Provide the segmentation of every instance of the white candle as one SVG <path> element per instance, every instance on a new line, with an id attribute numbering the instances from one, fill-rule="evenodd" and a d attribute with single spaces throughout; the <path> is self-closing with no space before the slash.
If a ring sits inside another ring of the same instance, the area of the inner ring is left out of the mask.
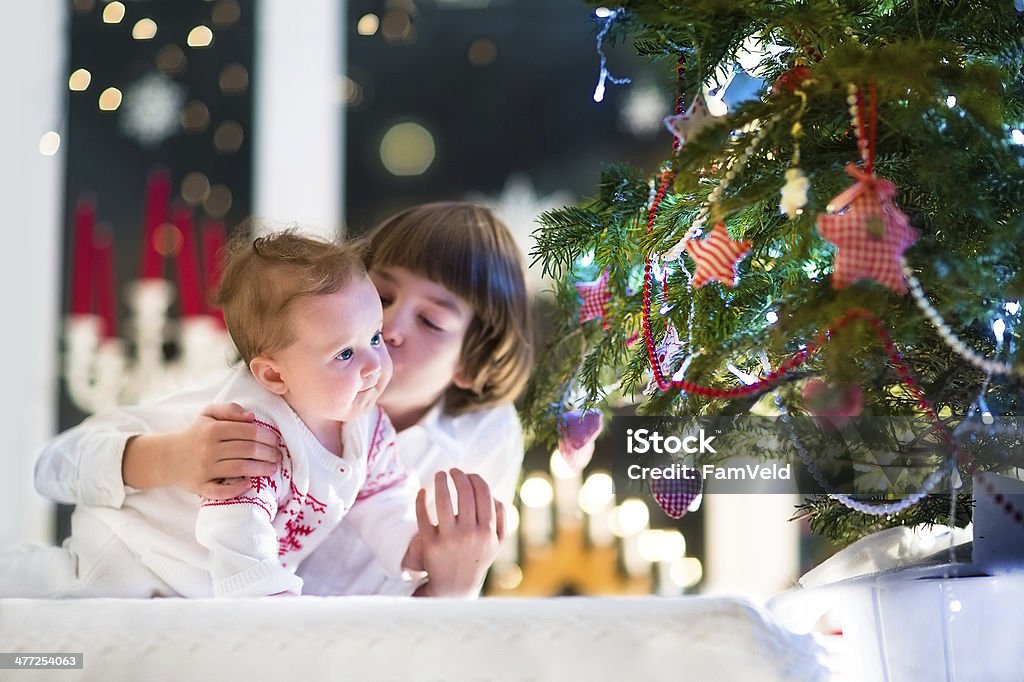
<path id="1" fill-rule="evenodd" d="M 518 532 L 520 525 L 520 518 L 518 510 L 515 506 L 509 506 L 505 508 L 505 540 L 494 561 L 495 566 L 501 568 L 513 566 L 517 563 L 519 554 L 518 547 Z"/>
<path id="2" fill-rule="evenodd" d="M 532 474 L 525 480 L 520 489 L 520 498 L 523 504 L 521 522 L 520 526 L 524 543 L 530 547 L 542 547 L 550 544 L 553 529 L 552 516 L 552 503 L 554 495 L 553 489 L 550 481 L 545 474 Z"/>
<path id="3" fill-rule="evenodd" d="M 651 569 L 651 563 L 643 558 L 639 550 L 639 534 L 621 537 L 621 548 L 623 564 L 627 573 L 630 577 L 637 578 L 649 576 Z"/>
<path id="4" fill-rule="evenodd" d="M 612 545 L 615 539 L 611 530 L 610 519 L 613 512 L 613 509 L 610 504 L 605 508 L 597 511 L 586 516 L 587 526 L 587 536 L 592 546 L 597 547 L 608 547 Z"/>
<path id="5" fill-rule="evenodd" d="M 580 489 L 578 496 L 578 506 L 586 513 L 587 531 L 589 542 L 596 547 L 608 547 L 614 542 L 610 522 L 614 506 L 614 493 L 613 480 L 607 473 L 597 472 L 590 475 Z"/>
<path id="6" fill-rule="evenodd" d="M 557 519 L 560 526 L 564 525 L 577 526 L 582 516 L 578 501 L 578 497 L 581 486 L 582 478 L 581 474 L 570 467 L 557 450 L 550 457 L 550 467 L 554 480 L 554 496 Z"/>
<path id="7" fill-rule="evenodd" d="M 677 596 L 682 594 L 682 588 L 673 580 L 672 569 L 673 563 L 677 560 L 669 559 L 662 559 L 656 563 L 656 594 L 660 596 Z"/>

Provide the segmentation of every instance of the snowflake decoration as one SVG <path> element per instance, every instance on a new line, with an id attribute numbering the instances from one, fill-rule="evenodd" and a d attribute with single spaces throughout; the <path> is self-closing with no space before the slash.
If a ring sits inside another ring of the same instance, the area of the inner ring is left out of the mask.
<path id="1" fill-rule="evenodd" d="M 663 124 L 663 112 L 669 106 L 669 102 L 660 89 L 649 83 L 635 85 L 631 88 L 625 98 L 619 113 L 620 125 L 636 137 L 645 138 L 651 137 L 660 130 Z"/>
<path id="2" fill-rule="evenodd" d="M 656 360 L 660 367 L 662 376 L 667 379 L 672 376 L 672 366 L 677 356 L 683 349 L 683 345 L 674 326 L 669 322 L 663 341 L 656 347 Z M 653 371 L 643 394 L 648 396 L 652 395 L 659 389 L 656 377 Z"/>
<path id="3" fill-rule="evenodd" d="M 122 132 L 136 140 L 144 148 L 154 148 L 176 133 L 180 126 L 179 118 L 185 101 L 184 88 L 167 77 L 157 73 L 150 73 L 127 88 L 119 122 Z"/>
<path id="4" fill-rule="evenodd" d="M 543 212 L 574 203 L 574 198 L 569 192 L 559 191 L 539 197 L 530 178 L 523 174 L 513 174 L 508 178 L 500 196 L 495 198 L 476 194 L 468 195 L 468 200 L 491 208 L 500 219 L 507 225 L 528 265 L 533 258 L 529 255 L 536 244 L 532 234 L 538 227 L 536 219 Z M 546 288 L 551 289 L 551 279 L 543 276 L 540 263 L 528 268 L 526 282 L 530 293 L 535 295 Z"/>

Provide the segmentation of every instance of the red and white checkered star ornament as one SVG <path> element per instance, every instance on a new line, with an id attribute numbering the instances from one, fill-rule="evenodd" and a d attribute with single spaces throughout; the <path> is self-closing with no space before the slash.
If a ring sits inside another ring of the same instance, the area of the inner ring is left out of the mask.
<path id="1" fill-rule="evenodd" d="M 731 239 L 723 222 L 718 221 L 708 237 L 702 240 L 690 240 L 684 246 L 697 265 L 692 282 L 692 286 L 701 287 L 712 281 L 718 281 L 727 286 L 732 287 L 736 286 L 736 266 L 739 260 L 750 251 L 752 243 L 748 241 L 739 241 Z"/>
<path id="2" fill-rule="evenodd" d="M 580 325 L 594 318 L 605 318 L 607 302 L 612 298 L 608 288 L 610 274 L 608 269 L 605 269 L 599 278 L 593 282 L 577 283 L 575 286 L 582 299 L 582 303 L 578 318 Z"/>
<path id="3" fill-rule="evenodd" d="M 817 222 L 818 229 L 824 238 L 838 247 L 831 284 L 837 289 L 842 289 L 861 279 L 871 279 L 898 293 L 906 293 L 907 285 L 900 262 L 903 252 L 918 239 L 918 232 L 910 226 L 908 217 L 893 202 L 897 188 L 890 182 L 851 164 L 846 169 L 858 182 L 829 202 L 828 211 L 840 210 L 842 212 L 819 216 Z"/>

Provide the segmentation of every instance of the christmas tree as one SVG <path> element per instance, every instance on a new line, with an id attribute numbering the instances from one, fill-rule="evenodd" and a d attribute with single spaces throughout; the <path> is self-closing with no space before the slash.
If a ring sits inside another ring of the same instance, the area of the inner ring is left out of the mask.
<path id="1" fill-rule="evenodd" d="M 917 0 L 910 2 L 862 2 L 858 0 L 629 0 L 600 20 L 603 41 L 630 40 L 639 53 L 665 65 L 666 85 L 678 95 L 675 113 L 667 116 L 666 156 L 662 168 L 607 167 L 592 201 L 543 214 L 534 255 L 558 281 L 549 342 L 527 393 L 523 419 L 534 440 L 573 451 L 584 416 L 626 403 L 646 415 L 807 414 L 826 419 L 862 415 L 907 417 L 927 425 L 925 437 L 889 433 L 886 447 L 898 461 L 913 457 L 924 473 L 897 492 L 880 488 L 873 497 L 829 495 L 809 499 L 803 508 L 814 529 L 842 542 L 894 524 L 969 520 L 969 494 L 958 486 L 974 472 L 1024 466 L 1019 440 L 1003 418 L 1017 416 L 1022 399 L 1019 298 L 1024 287 L 1024 132 L 1024 25 L 1011 0 Z M 760 95 L 719 116 L 722 94 L 739 68 L 764 80 Z M 786 447 L 813 452 L 823 442 L 791 436 Z"/>

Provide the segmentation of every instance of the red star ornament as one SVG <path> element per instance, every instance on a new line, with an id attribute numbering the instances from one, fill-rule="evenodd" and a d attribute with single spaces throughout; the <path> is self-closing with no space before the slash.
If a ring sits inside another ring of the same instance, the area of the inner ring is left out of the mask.
<path id="1" fill-rule="evenodd" d="M 608 290 L 609 270 L 605 269 L 599 278 L 593 282 L 579 283 L 575 285 L 578 292 L 582 299 L 582 303 L 579 313 L 578 320 L 581 325 L 594 318 L 605 318 L 607 302 L 612 297 Z"/>
<path id="2" fill-rule="evenodd" d="M 684 113 L 671 115 L 664 118 L 664 123 L 668 129 L 678 140 L 680 146 L 685 145 L 689 139 L 696 137 L 702 130 L 715 122 L 715 118 L 711 115 L 703 94 L 698 94 Z"/>
<path id="3" fill-rule="evenodd" d="M 692 286 L 701 287 L 712 281 L 718 281 L 727 286 L 732 287 L 736 286 L 736 266 L 739 260 L 751 250 L 752 243 L 748 241 L 739 241 L 731 239 L 723 222 L 718 221 L 708 237 L 702 240 L 691 240 L 684 246 L 697 265 L 692 282 Z"/>
<path id="4" fill-rule="evenodd" d="M 871 279 L 898 293 L 906 293 L 907 286 L 900 262 L 903 252 L 917 240 L 919 234 L 909 223 L 909 218 L 894 204 L 895 187 L 888 180 L 865 174 L 855 167 L 847 171 L 860 181 L 831 202 L 830 206 L 846 207 L 840 213 L 818 216 L 817 227 L 824 238 L 838 247 L 832 278 L 833 288 L 843 289 L 861 279 Z M 852 201 L 843 200 L 853 194 Z"/>

